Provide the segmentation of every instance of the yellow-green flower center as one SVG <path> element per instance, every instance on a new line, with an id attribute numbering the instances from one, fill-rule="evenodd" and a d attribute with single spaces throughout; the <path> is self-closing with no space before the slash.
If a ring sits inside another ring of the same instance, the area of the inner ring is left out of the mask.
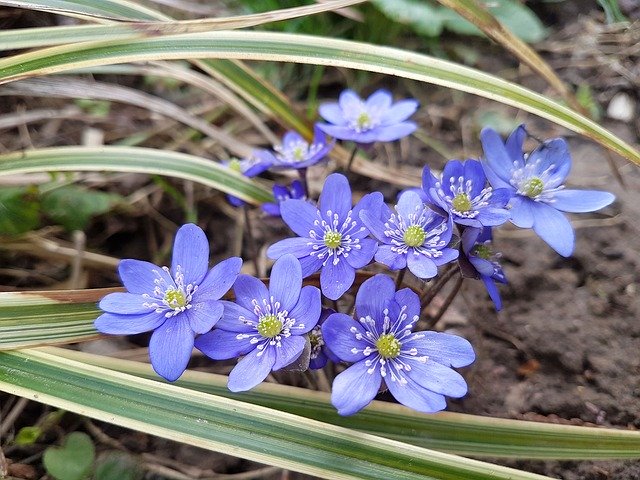
<path id="1" fill-rule="evenodd" d="M 361 112 L 358 116 L 356 122 L 358 127 L 363 130 L 369 128 L 371 124 L 371 119 L 368 113 L 366 112 Z"/>
<path id="2" fill-rule="evenodd" d="M 459 212 L 466 212 L 472 209 L 472 205 L 471 201 L 469 197 L 466 193 L 459 193 L 454 197 L 452 201 L 452 205 L 455 210 Z"/>
<path id="3" fill-rule="evenodd" d="M 169 307 L 174 308 L 182 308 L 186 306 L 186 298 L 184 294 L 181 290 L 173 289 L 167 289 L 164 296 L 164 301 Z"/>
<path id="4" fill-rule="evenodd" d="M 401 347 L 401 343 L 397 340 L 393 334 L 382 334 L 376 342 L 376 347 L 380 355 L 384 358 L 395 358 L 400 355 Z"/>
<path id="5" fill-rule="evenodd" d="M 423 245 L 426 237 L 425 231 L 421 226 L 417 225 L 410 225 L 405 231 L 403 237 L 404 242 L 407 246 L 412 247 L 417 247 Z"/>
<path id="6" fill-rule="evenodd" d="M 334 249 L 340 246 L 342 238 L 342 234 L 338 232 L 334 231 L 327 231 L 324 235 L 323 240 L 325 245 L 329 248 Z"/>
<path id="7" fill-rule="evenodd" d="M 241 164 L 239 160 L 235 158 L 228 162 L 228 168 L 236 172 L 241 173 L 242 173 L 242 169 Z"/>
<path id="8" fill-rule="evenodd" d="M 544 188 L 544 184 L 542 180 L 537 177 L 533 177 L 528 180 L 524 185 L 523 193 L 527 196 L 531 198 L 535 198 L 543 192 Z"/>
<path id="9" fill-rule="evenodd" d="M 299 161 L 303 160 L 305 156 L 305 152 L 303 148 L 299 146 L 294 148 L 292 153 L 295 161 Z"/>
<path id="10" fill-rule="evenodd" d="M 257 329 L 258 333 L 266 338 L 272 338 L 276 336 L 281 333 L 282 329 L 282 322 L 278 319 L 276 315 L 271 314 L 265 316 L 261 318 L 258 324 Z"/>
<path id="11" fill-rule="evenodd" d="M 475 256 L 483 259 L 488 260 L 491 258 L 492 252 L 491 248 L 487 245 L 481 244 L 479 244 L 474 247 L 472 252 Z"/>

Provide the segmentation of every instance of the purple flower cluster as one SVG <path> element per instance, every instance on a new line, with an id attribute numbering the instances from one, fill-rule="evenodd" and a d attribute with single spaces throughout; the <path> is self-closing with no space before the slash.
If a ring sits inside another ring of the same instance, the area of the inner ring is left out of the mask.
<path id="1" fill-rule="evenodd" d="M 569 190 L 564 187 L 572 162 L 564 139 L 548 140 L 526 155 L 522 150 L 528 132 L 521 125 L 504 141 L 490 128 L 481 132 L 484 159 L 450 160 L 439 175 L 424 167 L 421 187 L 402 192 L 393 208 L 386 205 L 381 192 L 370 192 L 354 203 L 348 178 L 335 172 L 327 177 L 316 205 L 309 200 L 305 182 L 306 169 L 323 160 L 335 145 L 325 137 L 353 141 L 360 146 L 398 139 L 415 131 L 416 124 L 408 120 L 419 104 L 411 99 L 394 102 L 390 93 L 380 89 L 364 101 L 351 90 L 345 90 L 336 103 L 321 104 L 319 113 L 328 123 L 317 123 L 311 143 L 292 130 L 271 150 L 255 150 L 248 159 L 229 161 L 229 167 L 251 178 L 269 169 L 297 169 L 302 180 L 272 187 L 276 202 L 262 205 L 265 213 L 280 217 L 297 236 L 278 241 L 267 249 L 268 258 L 275 259 L 267 286 L 263 280 L 240 273 L 242 260 L 234 256 L 208 269 L 209 245 L 204 232 L 194 224 L 183 225 L 176 234 L 171 268 L 136 260 L 122 260 L 118 271 L 127 292 L 107 294 L 98 305 L 105 312 L 94 321 L 98 331 L 111 334 L 133 334 L 152 331 L 149 347 L 150 362 L 157 373 L 168 381 L 176 381 L 186 369 L 194 347 L 213 360 L 239 359 L 229 374 L 228 387 L 233 392 L 247 391 L 265 380 L 272 371 L 321 369 L 329 362 L 348 364 L 333 380 L 331 401 L 341 415 L 352 415 L 368 405 L 381 390 L 388 390 L 398 402 L 423 413 L 445 409 L 447 397 L 465 396 L 468 385 L 455 369 L 471 364 L 476 356 L 469 342 L 457 335 L 416 329 L 425 305 L 412 289 L 397 290 L 392 278 L 380 273 L 364 281 L 355 295 L 353 315 L 337 312 L 339 299 L 353 287 L 357 271 L 375 261 L 394 271 L 408 270 L 420 280 L 436 278 L 440 266 L 456 261 L 462 276 L 482 280 L 497 311 L 503 307 L 497 285 L 508 282 L 492 245 L 492 231 L 505 222 L 532 229 L 561 255 L 570 256 L 574 247 L 574 231 L 562 212 L 590 212 L 610 204 L 615 199 L 609 192 Z M 319 271 L 320 288 L 303 284 L 303 279 Z M 322 307 L 322 295 L 333 301 L 334 310 Z M 233 287 L 235 301 L 220 300 Z M 230 197 L 232 204 L 243 205 L 241 200 Z"/>

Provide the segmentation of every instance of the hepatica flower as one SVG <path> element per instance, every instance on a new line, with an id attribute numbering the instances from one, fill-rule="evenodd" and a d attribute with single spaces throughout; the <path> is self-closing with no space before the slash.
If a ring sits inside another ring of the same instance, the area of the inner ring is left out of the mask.
<path id="1" fill-rule="evenodd" d="M 228 168 L 244 175 L 250 178 L 257 176 L 270 168 L 274 160 L 273 157 L 269 151 L 265 149 L 255 149 L 249 157 L 242 159 L 232 159 L 225 164 Z M 245 204 L 244 201 L 234 196 L 227 195 L 227 199 L 232 206 L 239 207 Z"/>
<path id="2" fill-rule="evenodd" d="M 228 387 L 233 392 L 249 390 L 264 380 L 272 370 L 278 370 L 291 364 L 301 355 L 307 342 L 305 334 L 314 328 L 318 321 L 321 311 L 321 301 L 319 288 L 311 286 L 302 287 L 302 273 L 299 261 L 293 255 L 285 255 L 273 265 L 268 289 L 259 279 L 246 275 L 239 275 L 234 285 L 236 303 L 224 301 L 224 314 L 214 330 L 196 339 L 195 346 L 210 358 L 218 360 L 244 356 L 229 374 Z"/>
<path id="3" fill-rule="evenodd" d="M 398 270 L 407 267 L 416 276 L 424 279 L 436 276 L 438 266 L 454 260 L 458 257 L 458 251 L 448 247 L 452 234 L 452 225 L 451 220 L 436 213 L 427 207 L 417 193 L 409 190 L 401 194 L 394 213 L 384 204 L 376 209 L 366 209 L 361 212 L 360 216 L 364 224 L 381 243 L 375 255 L 375 260 L 386 265 L 393 270 Z"/>
<path id="4" fill-rule="evenodd" d="M 464 339 L 454 335 L 429 331 L 411 331 L 419 318 L 420 304 L 418 296 L 408 288 L 395 292 L 394 282 L 389 277 L 379 274 L 363 283 L 356 297 L 356 319 L 341 313 L 332 314 L 322 326 L 323 335 L 332 352 L 342 360 L 354 363 L 334 379 L 331 401 L 341 415 L 352 415 L 370 403 L 377 394 L 383 382 L 395 398 L 401 403 L 420 412 L 435 412 L 446 408 L 445 396 L 462 397 L 468 391 L 464 378 L 450 367 L 464 367 L 474 361 L 475 355 L 470 343 Z"/>
<path id="5" fill-rule="evenodd" d="M 289 188 L 288 186 L 276 184 L 273 187 L 273 194 L 276 200 L 276 203 L 264 203 L 262 206 L 263 211 L 269 215 L 277 217 L 281 216 L 280 208 L 280 204 L 284 201 L 291 199 L 298 199 L 306 201 L 307 199 L 305 189 L 301 181 L 294 180 Z"/>
<path id="6" fill-rule="evenodd" d="M 319 113 L 328 123 L 317 123 L 318 128 L 337 139 L 353 141 L 363 145 L 370 144 L 377 141 L 393 141 L 413 133 L 417 127 L 415 123 L 407 120 L 417 109 L 419 104 L 416 100 L 408 99 L 393 103 L 393 96 L 387 90 L 379 90 L 363 101 L 353 90 L 346 90 L 341 93 L 338 102 L 320 104 Z"/>
<path id="7" fill-rule="evenodd" d="M 333 309 L 323 308 L 321 314 L 319 322 L 309 333 L 310 347 L 311 346 L 309 368 L 312 369 L 320 369 L 324 367 L 329 360 L 337 363 L 341 360 L 333 354 L 324 340 L 322 333 L 322 325 L 327 318 L 334 313 L 336 313 Z"/>
<path id="8" fill-rule="evenodd" d="M 325 133 L 317 127 L 314 130 L 314 136 L 313 140 L 310 144 L 298 133 L 294 131 L 290 131 L 285 134 L 280 145 L 274 147 L 275 154 L 273 157 L 273 167 L 284 168 L 291 168 L 300 169 L 309 167 L 319 162 L 324 159 L 334 146 L 335 142 L 327 142 Z"/>
<path id="9" fill-rule="evenodd" d="M 290 252 L 301 261 L 303 278 L 320 270 L 320 283 L 323 295 L 335 301 L 352 286 L 355 276 L 355 270 L 368 264 L 374 256 L 377 246 L 377 241 L 367 238 L 369 231 L 360 219 L 359 212 L 364 209 L 374 210 L 382 205 L 382 195 L 378 192 L 368 194 L 353 207 L 350 186 L 345 176 L 340 174 L 331 174 L 326 180 L 318 202 L 318 208 L 303 200 L 287 200 L 280 205 L 283 220 L 299 237 L 285 239 L 275 243 L 267 251 L 268 257 L 276 259 Z"/>
<path id="10" fill-rule="evenodd" d="M 509 211 L 505 208 L 512 194 L 510 190 L 505 188 L 495 189 L 488 185 L 486 177 L 480 162 L 475 160 L 468 160 L 463 163 L 457 160 L 450 160 L 445 166 L 440 178 L 435 177 L 427 165 L 423 171 L 423 189 L 427 196 L 427 202 L 435 208 L 450 215 L 455 223 L 468 226 L 478 227 L 499 225 L 507 221 L 510 216 Z"/>
<path id="11" fill-rule="evenodd" d="M 240 270 L 243 261 L 237 257 L 228 258 L 208 271 L 209 246 L 203 230 L 192 223 L 181 227 L 176 234 L 171 268 L 157 266 L 148 262 L 130 259 L 122 260 L 119 265 L 119 274 L 127 292 L 109 294 L 100 301 L 99 307 L 105 312 L 95 320 L 95 328 L 102 333 L 125 335 L 153 331 L 149 346 L 150 360 L 155 371 L 169 381 L 175 381 L 186 369 L 194 344 L 194 335 L 208 332 L 222 316 L 223 304 L 218 300 L 230 289 Z"/>
<path id="12" fill-rule="evenodd" d="M 613 194 L 603 191 L 566 189 L 564 184 L 571 167 L 571 159 L 567 144 L 563 138 L 552 139 L 543 143 L 526 157 L 523 152 L 523 144 L 526 137 L 524 126 L 518 126 L 504 144 L 497 132 L 489 128 L 482 129 L 481 138 L 485 156 L 483 166 L 490 182 L 496 188 L 508 188 L 513 196 L 510 202 L 511 221 L 520 228 L 531 228 L 548 244 L 561 255 L 566 257 L 572 254 L 574 247 L 574 232 L 568 220 L 561 212 L 571 212 L 575 213 L 596 211 L 612 203 L 615 198 Z"/>
<path id="13" fill-rule="evenodd" d="M 471 228 L 466 228 L 462 234 L 461 239 L 461 245 L 463 254 L 459 258 L 460 267 L 464 276 L 482 280 L 486 288 L 488 293 L 494 304 L 497 311 L 502 310 L 502 303 L 496 282 L 506 284 L 507 280 L 505 276 L 501 265 L 498 260 L 499 256 L 493 252 L 491 243 L 492 237 L 490 228 L 479 229 Z"/>

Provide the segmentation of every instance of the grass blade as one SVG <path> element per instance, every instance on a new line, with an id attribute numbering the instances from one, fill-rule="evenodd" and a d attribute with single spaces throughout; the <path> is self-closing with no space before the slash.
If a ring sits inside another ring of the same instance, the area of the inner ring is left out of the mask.
<path id="1" fill-rule="evenodd" d="M 229 58 L 306 63 L 359 69 L 399 76 L 468 92 L 510 105 L 540 116 L 588 137 L 635 163 L 640 165 L 640 152 L 593 121 L 558 103 L 523 87 L 482 72 L 450 62 L 419 54 L 387 47 L 378 47 L 351 41 L 282 33 L 221 31 L 204 34 L 191 34 L 144 39 L 136 39 L 126 42 L 92 42 L 45 49 L 0 60 L 0 84 L 32 76 L 46 75 L 87 66 L 165 59 L 200 58 Z"/>

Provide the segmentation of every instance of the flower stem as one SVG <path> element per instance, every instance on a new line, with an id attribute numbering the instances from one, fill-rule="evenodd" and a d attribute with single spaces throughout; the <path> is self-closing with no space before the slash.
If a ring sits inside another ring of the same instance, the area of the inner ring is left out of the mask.
<path id="1" fill-rule="evenodd" d="M 400 269 L 396 277 L 395 284 L 395 289 L 398 290 L 403 284 L 403 280 L 405 275 L 406 269 Z"/>
<path id="2" fill-rule="evenodd" d="M 298 169 L 298 173 L 305 195 L 306 199 L 310 197 L 309 194 L 307 180 L 307 168 L 301 168 L 303 169 Z"/>
<path id="3" fill-rule="evenodd" d="M 421 301 L 421 307 L 422 309 L 426 308 L 439 292 L 453 276 L 456 270 L 454 266 L 450 266 L 434 284 L 429 288 L 425 290 L 420 299 Z"/>
<path id="4" fill-rule="evenodd" d="M 344 173 L 349 173 L 351 170 L 351 168 L 357 152 L 359 148 L 357 144 L 353 149 L 352 151 L 346 167 L 346 172 Z"/>
<path id="5" fill-rule="evenodd" d="M 252 228 L 250 219 L 249 212 L 247 205 L 242 206 L 245 222 L 245 226 L 248 238 L 249 247 L 251 252 L 254 268 L 257 276 L 261 276 L 260 275 L 258 260 L 258 247 L 255 238 L 252 233 Z"/>
<path id="6" fill-rule="evenodd" d="M 457 295 L 460 289 L 463 282 L 463 277 L 459 276 L 452 290 L 445 299 L 443 304 L 438 311 L 434 317 L 428 322 L 427 329 L 432 329 L 435 325 L 442 317 L 449 307 Z"/>

